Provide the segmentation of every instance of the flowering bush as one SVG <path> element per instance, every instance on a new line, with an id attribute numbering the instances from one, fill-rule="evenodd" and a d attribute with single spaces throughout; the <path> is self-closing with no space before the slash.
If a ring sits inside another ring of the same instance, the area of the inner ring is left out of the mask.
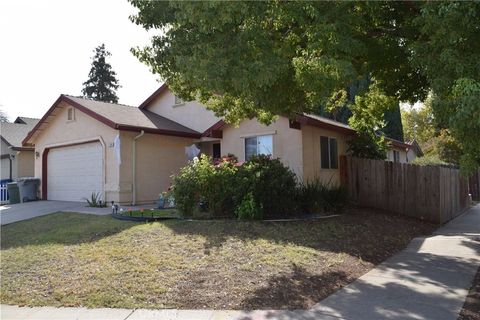
<path id="1" fill-rule="evenodd" d="M 200 159 L 191 162 L 186 166 L 181 169 L 179 174 L 173 177 L 173 193 L 177 207 L 185 216 L 191 216 L 196 209 L 206 210 L 217 216 L 225 216 L 233 207 L 233 202 L 235 179 L 235 175 L 238 169 L 232 162 L 221 162 L 217 166 L 213 165 L 208 156 L 202 155 Z"/>
<path id="2" fill-rule="evenodd" d="M 267 217 L 283 216 L 293 212 L 295 203 L 294 199 L 296 182 L 294 173 L 282 164 L 279 160 L 264 156 L 255 157 L 241 165 L 236 160 L 233 156 L 217 164 L 213 164 L 208 156 L 202 155 L 198 161 L 191 162 L 185 167 L 181 169 L 179 174 L 173 177 L 173 191 L 177 207 L 185 216 L 191 216 L 195 210 L 206 210 L 216 217 L 235 216 L 239 218 L 261 219 Z"/>

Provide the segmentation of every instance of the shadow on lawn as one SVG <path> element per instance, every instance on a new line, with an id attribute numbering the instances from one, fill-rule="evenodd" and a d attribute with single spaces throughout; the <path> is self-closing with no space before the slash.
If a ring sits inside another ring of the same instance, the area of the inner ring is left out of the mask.
<path id="1" fill-rule="evenodd" d="M 405 247 L 413 237 L 429 234 L 438 226 L 431 224 L 397 216 L 359 212 L 327 219 L 290 222 L 233 221 L 216 221 L 194 222 L 184 221 L 166 222 L 165 226 L 177 234 L 186 235 L 200 235 L 205 238 L 204 251 L 207 255 L 213 249 L 220 247 L 230 238 L 234 238 L 246 241 L 262 239 L 278 243 L 293 244 L 324 251 L 347 253 L 351 256 L 360 257 L 364 260 L 376 264 Z"/>
<path id="2" fill-rule="evenodd" d="M 245 301 L 246 305 L 256 301 L 256 306 L 263 306 L 262 298 L 269 302 L 264 305 L 281 310 L 282 306 L 275 302 L 292 299 L 294 303 L 288 305 L 290 309 L 305 308 L 305 303 L 313 299 L 320 302 L 307 311 L 293 311 L 283 310 L 266 312 L 265 318 L 278 320 L 297 319 L 307 320 L 322 319 L 330 315 L 332 319 L 389 319 L 394 320 L 407 319 L 456 319 L 463 304 L 464 298 L 459 290 L 469 288 L 478 266 L 478 259 L 466 259 L 454 257 L 440 256 L 426 253 L 417 254 L 410 259 L 403 257 L 402 262 L 391 259 L 378 268 L 381 270 L 390 267 L 389 274 L 384 274 L 373 281 L 367 281 L 360 279 L 350 285 L 347 290 L 339 291 L 336 295 L 319 301 L 327 296 L 315 293 L 312 289 L 332 293 L 337 287 L 345 285 L 349 280 L 341 273 L 332 273 L 318 277 L 310 275 L 302 269 L 296 268 L 291 278 L 287 277 L 272 278 L 269 282 L 269 286 L 258 290 Z M 254 312 L 238 318 L 242 320 L 252 320 L 258 317 Z M 407 283 L 413 283 L 416 289 L 406 286 Z M 469 273 L 472 277 L 464 277 Z"/>
<path id="3" fill-rule="evenodd" d="M 67 245 L 71 245 L 83 243 L 94 242 L 106 237 L 119 233 L 138 224 L 131 222 L 127 222 L 114 219 L 109 215 L 105 216 L 99 216 L 88 214 L 71 213 L 59 212 L 35 218 L 6 225 L 1 227 L 1 250 L 31 245 L 62 244 Z"/>
<path id="4" fill-rule="evenodd" d="M 259 309 L 306 309 L 323 298 L 354 280 L 355 278 L 350 277 L 343 271 L 331 271 L 320 274 L 311 273 L 299 266 L 293 265 L 290 273 L 272 277 L 268 280 L 268 285 L 260 288 L 243 300 L 241 306 L 247 310 L 252 308 Z"/>

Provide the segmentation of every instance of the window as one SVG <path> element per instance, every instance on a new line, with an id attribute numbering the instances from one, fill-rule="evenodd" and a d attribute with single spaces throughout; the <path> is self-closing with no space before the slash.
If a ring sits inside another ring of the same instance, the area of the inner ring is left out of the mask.
<path id="1" fill-rule="evenodd" d="M 221 158 L 221 147 L 220 143 L 215 143 L 212 145 L 213 151 L 212 153 L 213 159 L 217 159 Z"/>
<path id="2" fill-rule="evenodd" d="M 321 136 L 320 139 L 321 164 L 321 169 L 338 169 L 338 151 L 337 140 L 336 138 L 332 138 Z"/>
<path id="3" fill-rule="evenodd" d="M 400 155 L 399 151 L 395 150 L 393 150 L 393 161 L 396 162 L 400 162 Z"/>
<path id="4" fill-rule="evenodd" d="M 73 121 L 75 119 L 74 112 L 74 108 L 70 107 L 67 110 L 67 120 L 69 121 Z"/>
<path id="5" fill-rule="evenodd" d="M 183 105 L 184 103 L 183 99 L 179 98 L 180 97 L 175 96 L 175 100 L 174 105 L 175 106 Z"/>
<path id="6" fill-rule="evenodd" d="M 245 138 L 245 160 L 249 160 L 252 156 L 259 155 L 273 155 L 273 135 L 264 135 L 262 136 L 251 137 Z"/>

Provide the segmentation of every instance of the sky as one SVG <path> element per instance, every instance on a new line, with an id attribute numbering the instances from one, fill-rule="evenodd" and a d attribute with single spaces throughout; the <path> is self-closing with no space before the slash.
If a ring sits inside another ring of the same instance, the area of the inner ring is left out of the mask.
<path id="1" fill-rule="evenodd" d="M 136 9 L 125 0 L 1 0 L 0 4 L 0 108 L 13 120 L 18 116 L 23 116 L 41 118 L 61 94 L 81 95 L 82 83 L 87 80 L 94 48 L 103 43 L 112 54 L 108 61 L 112 66 L 122 87 L 117 92 L 120 103 L 137 106 L 160 86 L 159 77 L 150 72 L 149 68 L 132 55 L 129 48 L 147 45 L 154 32 L 148 32 L 131 22 L 127 17 L 136 13 Z"/>

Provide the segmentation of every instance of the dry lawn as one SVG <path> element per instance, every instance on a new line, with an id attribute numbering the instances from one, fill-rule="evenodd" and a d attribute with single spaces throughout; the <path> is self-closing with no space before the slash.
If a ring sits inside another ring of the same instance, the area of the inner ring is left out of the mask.
<path id="1" fill-rule="evenodd" d="M 145 308 L 279 309 L 308 308 L 318 301 L 362 275 L 375 265 L 403 248 L 413 237 L 430 233 L 435 226 L 414 220 L 356 209 L 351 209 L 349 214 L 334 218 L 313 221 L 293 222 L 188 221 L 173 220 L 151 223 L 136 223 L 116 220 L 110 217 L 70 213 L 58 213 L 4 226 L 1 231 L 1 279 L 0 298 L 2 303 L 33 306 L 47 305 L 58 306 Z"/>

